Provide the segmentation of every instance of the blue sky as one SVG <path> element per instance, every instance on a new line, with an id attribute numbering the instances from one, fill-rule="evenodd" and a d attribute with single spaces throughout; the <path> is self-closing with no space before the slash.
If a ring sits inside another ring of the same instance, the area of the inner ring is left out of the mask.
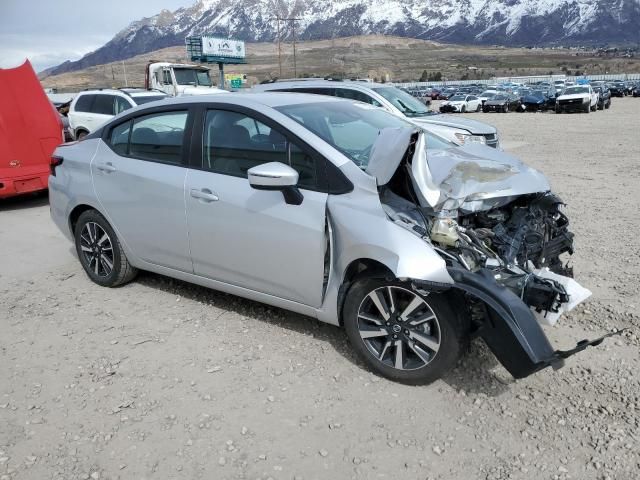
<path id="1" fill-rule="evenodd" d="M 35 69 L 39 71 L 67 60 L 76 60 L 106 43 L 120 30 L 135 20 L 154 15 L 164 9 L 172 10 L 195 3 L 195 0 L 41 0 L 35 2 L 24 0 L 0 0 L 0 68 L 12 67 L 22 63 L 28 57 Z"/>

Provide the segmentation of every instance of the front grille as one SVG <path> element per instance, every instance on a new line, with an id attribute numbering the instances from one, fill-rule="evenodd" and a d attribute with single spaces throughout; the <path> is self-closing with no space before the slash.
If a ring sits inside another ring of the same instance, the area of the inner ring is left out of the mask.
<path id="1" fill-rule="evenodd" d="M 581 99 L 571 99 L 567 100 L 560 100 L 559 103 L 561 105 L 575 105 L 582 104 L 583 100 Z"/>

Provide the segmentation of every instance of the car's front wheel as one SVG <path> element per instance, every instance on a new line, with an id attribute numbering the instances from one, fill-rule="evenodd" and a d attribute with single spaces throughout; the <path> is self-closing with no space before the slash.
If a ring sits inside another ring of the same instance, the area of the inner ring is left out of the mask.
<path id="1" fill-rule="evenodd" d="M 131 266 L 122 247 L 113 229 L 102 215 L 95 210 L 89 210 L 82 213 L 78 219 L 75 229 L 75 238 L 76 250 L 80 261 L 85 271 L 92 281 L 102 286 L 113 287 L 126 283 L 133 279 L 137 273 L 137 269 Z"/>
<path id="2" fill-rule="evenodd" d="M 346 331 L 353 348 L 372 370 L 389 379 L 410 384 L 425 384 L 433 382 L 454 366 L 462 352 L 465 335 L 457 316 L 450 307 L 447 297 L 440 293 L 431 293 L 425 296 L 413 290 L 409 283 L 375 278 L 362 278 L 354 283 L 348 292 L 343 311 L 343 320 Z"/>

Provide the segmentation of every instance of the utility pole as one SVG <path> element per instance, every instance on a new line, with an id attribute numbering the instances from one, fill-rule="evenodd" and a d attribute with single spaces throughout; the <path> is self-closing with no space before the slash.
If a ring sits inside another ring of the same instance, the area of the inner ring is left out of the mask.
<path id="1" fill-rule="evenodd" d="M 295 22 L 301 19 L 296 17 L 290 17 L 286 18 L 278 16 L 271 18 L 277 21 L 278 52 L 279 72 L 280 78 L 282 78 L 282 71 L 281 48 L 281 34 L 280 23 L 281 21 L 288 22 L 292 22 L 293 47 L 294 67 L 294 77 L 297 77 L 297 68 L 296 45 L 296 37 Z"/>
<path id="2" fill-rule="evenodd" d="M 281 37 L 280 22 L 280 18 L 277 18 L 277 32 L 278 54 L 279 74 L 279 78 L 282 78 L 282 69 L 281 48 Z"/>
<path id="3" fill-rule="evenodd" d="M 296 22 L 299 18 L 291 18 L 292 24 L 293 42 L 293 46 L 294 68 L 294 78 L 297 78 L 297 72 L 296 51 Z"/>

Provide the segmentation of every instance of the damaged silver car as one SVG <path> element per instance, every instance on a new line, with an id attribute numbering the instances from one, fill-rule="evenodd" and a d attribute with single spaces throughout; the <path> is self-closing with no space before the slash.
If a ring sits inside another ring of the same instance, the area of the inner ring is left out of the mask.
<path id="1" fill-rule="evenodd" d="M 603 340 L 584 341 L 568 352 L 553 349 L 540 324 L 552 324 L 591 293 L 574 281 L 566 258 L 573 253 L 573 237 L 560 199 L 552 193 L 545 176 L 505 153 L 479 145 L 457 146 L 400 118 L 364 103 L 310 95 L 269 93 L 180 98 L 128 110 L 79 143 L 62 145 L 55 151 L 50 179 L 51 217 L 75 245 L 80 262 L 92 281 L 110 288 L 132 280 L 140 268 L 283 308 L 344 327 L 355 351 L 374 371 L 390 379 L 412 384 L 432 382 L 455 365 L 470 337 L 480 336 L 513 377 L 522 378 L 548 366 L 559 367 L 565 358 Z"/>

